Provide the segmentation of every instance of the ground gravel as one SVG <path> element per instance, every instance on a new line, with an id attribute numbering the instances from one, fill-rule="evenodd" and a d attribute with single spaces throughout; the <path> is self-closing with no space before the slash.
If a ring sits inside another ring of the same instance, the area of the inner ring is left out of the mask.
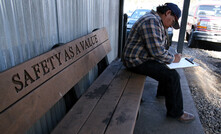
<path id="1" fill-rule="evenodd" d="M 195 59 L 194 61 L 198 63 L 199 65 L 198 67 L 186 68 L 184 70 L 192 95 L 193 99 L 194 99 L 202 125 L 203 125 L 205 134 L 221 134 L 221 52 L 216 46 L 213 48 L 209 48 L 210 50 L 209 49 L 208 51 L 208 47 L 204 47 L 207 45 L 211 45 L 210 43 L 204 42 L 202 44 L 203 47 L 199 48 L 188 48 L 185 42 L 183 50 L 183 56 L 190 57 L 194 57 Z M 176 48 L 177 43 L 173 43 L 172 47 Z"/>

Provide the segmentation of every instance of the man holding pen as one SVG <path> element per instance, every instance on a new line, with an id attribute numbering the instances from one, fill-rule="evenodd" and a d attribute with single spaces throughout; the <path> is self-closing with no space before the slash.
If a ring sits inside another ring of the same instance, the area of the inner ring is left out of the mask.
<path id="1" fill-rule="evenodd" d="M 167 110 L 167 115 L 171 117 L 176 118 L 180 121 L 185 122 L 189 122 L 194 120 L 194 115 L 184 111 L 183 108 L 183 101 L 181 88 L 180 83 L 180 77 L 176 70 L 172 69 L 168 69 L 166 65 L 173 62 L 175 63 L 179 62 L 181 58 L 181 54 L 172 54 L 165 48 L 169 48 L 167 45 L 167 41 L 166 30 L 170 27 L 177 29 L 179 29 L 179 25 L 178 20 L 181 15 L 181 11 L 177 5 L 172 3 L 165 3 L 164 5 L 158 6 L 156 12 L 152 10 L 151 12 L 146 14 L 139 19 L 133 26 L 128 37 L 127 42 L 125 45 L 123 56 L 123 62 L 127 69 L 136 73 L 143 74 L 148 76 L 158 81 L 159 83 L 157 93 L 157 97 L 161 96 L 165 96 L 165 102 Z"/>

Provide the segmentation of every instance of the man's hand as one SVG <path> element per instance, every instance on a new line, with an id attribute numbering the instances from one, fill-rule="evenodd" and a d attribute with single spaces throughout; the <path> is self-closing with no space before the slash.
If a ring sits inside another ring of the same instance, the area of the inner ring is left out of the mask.
<path id="1" fill-rule="evenodd" d="M 180 62 L 182 56 L 183 55 L 179 53 L 174 55 L 175 57 L 175 61 L 174 59 L 173 63 L 177 63 Z"/>

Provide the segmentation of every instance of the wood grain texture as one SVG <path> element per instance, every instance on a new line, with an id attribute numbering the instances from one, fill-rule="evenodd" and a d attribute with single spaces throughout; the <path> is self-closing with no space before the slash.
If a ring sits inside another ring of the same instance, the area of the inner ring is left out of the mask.
<path id="1" fill-rule="evenodd" d="M 127 86 L 128 80 L 131 74 L 132 73 L 125 70 L 120 70 L 120 71 L 116 77 L 115 77 L 105 93 L 96 105 L 90 116 L 82 127 L 79 133 L 80 134 L 103 134 L 108 126 L 114 112 L 115 112 L 116 106 L 117 106 L 126 86 Z"/>
<path id="2" fill-rule="evenodd" d="M 126 88 L 116 109 L 115 113 L 114 113 L 109 126 L 108 127 L 105 133 L 106 134 L 133 134 L 133 132 L 135 125 L 136 120 L 138 111 L 140 106 L 140 103 L 143 91 L 146 76 L 133 73 L 129 80 Z"/>
<path id="3" fill-rule="evenodd" d="M 100 100 L 103 95 L 106 91 L 110 85 L 113 79 L 117 74 L 122 65 L 123 64 L 118 61 L 116 61 L 109 65 L 108 67 L 94 82 L 87 91 L 78 101 L 70 111 L 58 125 L 53 131 L 52 134 L 63 134 L 74 133 L 78 133 L 82 127 L 89 117 L 94 108 Z"/>
<path id="4" fill-rule="evenodd" d="M 102 74 L 91 86 L 88 90 L 73 107 L 70 111 L 65 117 L 59 124 L 52 133 L 55 134 L 70 134 L 74 133 L 83 134 L 101 134 L 106 133 L 115 134 L 132 134 L 133 132 L 140 103 L 143 91 L 146 76 L 141 75 L 133 73 L 128 71 L 123 67 L 121 62 L 117 61 L 111 63 L 107 69 Z M 116 71 L 110 71 L 114 69 Z"/>

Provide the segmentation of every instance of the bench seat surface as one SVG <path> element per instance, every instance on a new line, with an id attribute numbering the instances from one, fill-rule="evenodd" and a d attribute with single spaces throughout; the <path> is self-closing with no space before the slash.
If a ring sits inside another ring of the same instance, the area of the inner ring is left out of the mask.
<path id="1" fill-rule="evenodd" d="M 54 130 L 53 133 L 57 134 L 64 133 L 77 133 L 81 134 L 90 133 L 98 134 L 107 133 L 113 134 L 114 133 L 126 134 L 133 133 L 140 102 L 143 90 L 145 80 L 146 76 L 136 74 L 128 71 L 125 69 L 120 61 L 114 61 L 98 78 L 91 86 L 88 90 L 79 100 L 65 117 L 58 125 Z"/>

